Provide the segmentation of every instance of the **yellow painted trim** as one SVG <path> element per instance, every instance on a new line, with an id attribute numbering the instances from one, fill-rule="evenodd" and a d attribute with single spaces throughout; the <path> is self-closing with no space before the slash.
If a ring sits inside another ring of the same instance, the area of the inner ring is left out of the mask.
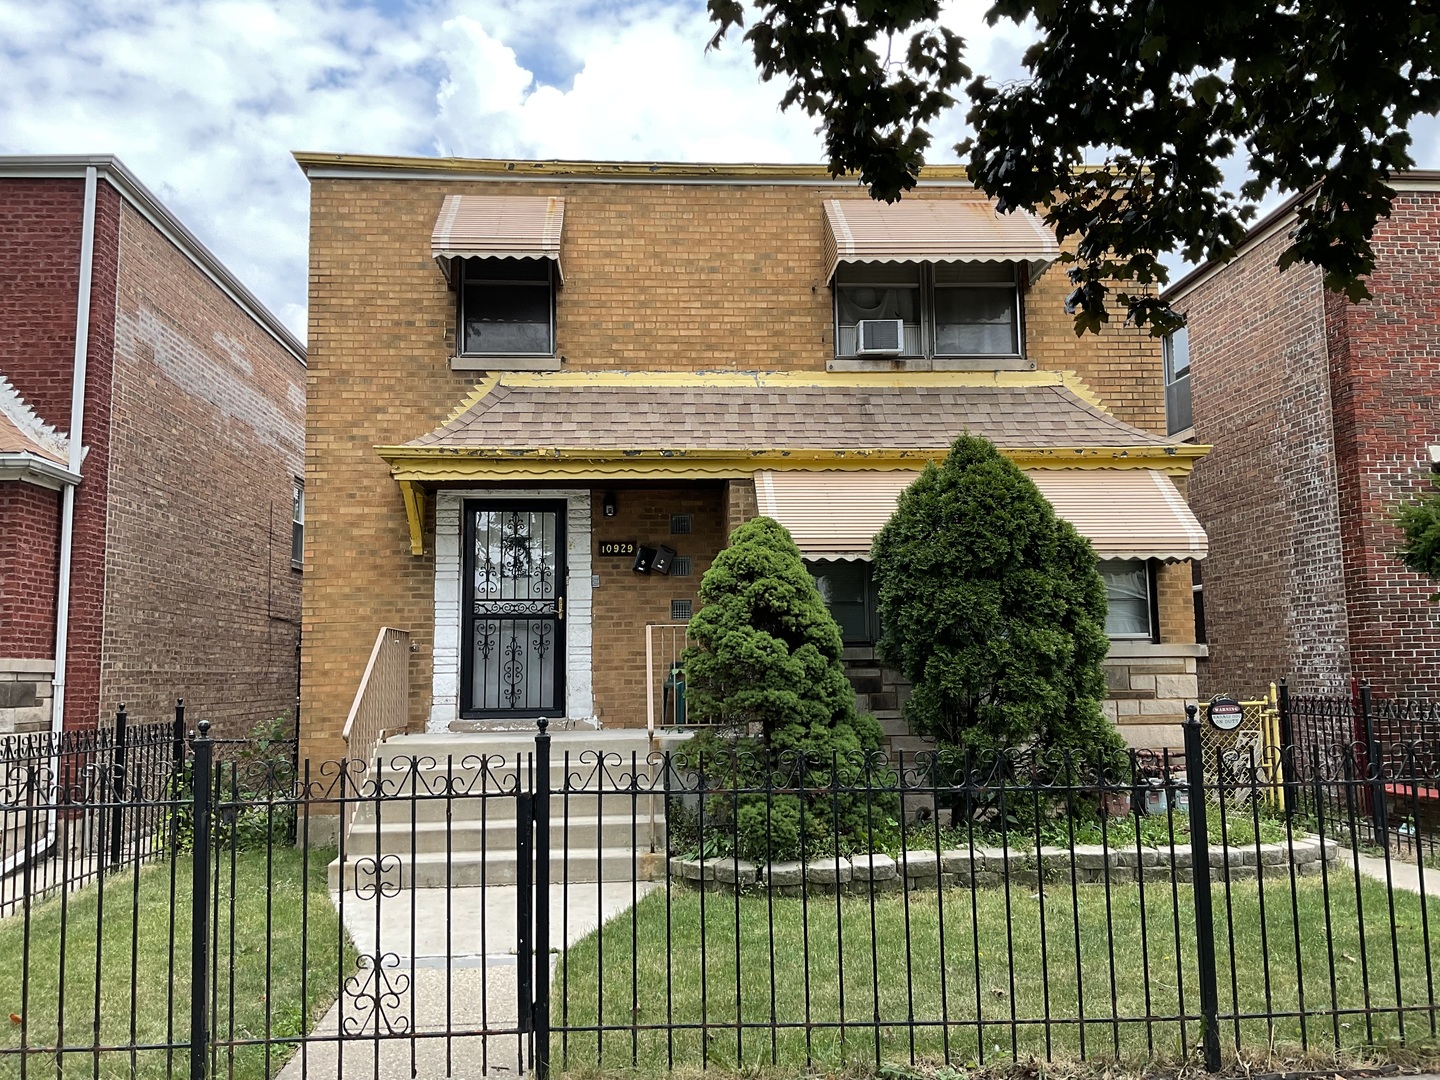
<path id="1" fill-rule="evenodd" d="M 442 427 L 457 420 L 492 391 L 499 383 L 499 377 L 495 375 L 489 375 L 476 384 L 451 412 L 442 423 Z"/>
<path id="2" fill-rule="evenodd" d="M 607 387 L 701 388 L 756 387 L 781 389 L 804 387 L 845 388 L 966 387 L 1033 387 L 1074 385 L 1082 396 L 1090 393 L 1072 372 L 1048 371 L 906 372 L 736 371 L 632 371 L 504 372 L 492 377 L 499 386 L 514 388 L 584 388 Z"/>
<path id="3" fill-rule="evenodd" d="M 687 479 L 748 477 L 761 470 L 908 471 L 945 456 L 945 449 L 758 450 L 748 451 L 560 448 L 541 450 L 382 446 L 375 451 L 390 464 L 393 477 L 406 484 L 475 480 L 512 481 L 555 479 Z M 1044 448 L 1003 448 L 1002 452 L 1025 469 L 1155 469 L 1171 475 L 1187 475 L 1196 460 L 1208 453 L 1210 447 L 1187 445 L 1156 447 Z"/>
<path id="4" fill-rule="evenodd" d="M 423 520 L 424 510 L 423 506 L 424 492 L 413 480 L 400 479 L 399 484 L 404 502 L 409 527 L 412 555 L 424 555 L 423 534 Z"/>
<path id="5" fill-rule="evenodd" d="M 859 187 L 858 177 L 834 177 L 827 166 L 814 164 L 625 162 L 562 160 L 478 159 L 450 157 L 436 158 L 295 151 L 293 157 L 303 170 L 318 169 L 394 170 L 486 175 L 530 179 L 538 177 L 603 179 L 688 180 L 799 180 L 823 183 L 852 178 Z M 964 165 L 931 165 L 922 169 L 921 180 L 969 181 Z"/>

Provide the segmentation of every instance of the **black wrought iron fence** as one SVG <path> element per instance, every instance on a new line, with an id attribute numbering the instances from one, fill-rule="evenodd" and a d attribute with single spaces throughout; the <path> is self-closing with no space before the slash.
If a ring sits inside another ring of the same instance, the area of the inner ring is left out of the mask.
<path id="1" fill-rule="evenodd" d="M 1436 1047 L 1434 870 L 1365 844 L 1366 801 L 1378 780 L 1343 743 L 1328 774 L 1285 747 L 1286 776 L 1329 793 L 1310 803 L 1274 799 L 1273 762 L 1234 760 L 1208 778 L 1193 723 L 1184 754 L 1081 755 L 1016 753 L 806 757 L 742 745 L 720 752 L 608 753 L 569 733 L 524 740 L 502 755 L 384 751 L 371 762 L 218 761 L 204 727 L 194 742 L 190 787 L 141 792 L 126 808 L 164 823 L 163 859 L 108 869 L 0 920 L 0 969 L 20 973 L 7 998 L 15 1017 L 0 1026 L 0 1074 L 228 1077 L 587 1073 L 617 1068 L 648 1072 L 1049 1060 L 1194 1063 L 1209 1068 L 1276 1055 L 1330 1065 L 1397 1045 Z M 52 806 L 27 799 L 2 808 L 42 822 Z"/>
<path id="2" fill-rule="evenodd" d="M 1374 698 L 1368 685 L 1361 683 L 1352 697 L 1283 696 L 1281 721 L 1293 731 L 1292 798 L 1313 815 L 1323 806 L 1333 816 L 1347 816 L 1352 800 L 1365 847 L 1394 849 L 1416 859 L 1433 858 L 1440 846 L 1440 720 L 1440 702 Z"/>
<path id="3" fill-rule="evenodd" d="M 6 915 L 25 895 L 44 895 L 66 886 L 73 888 L 94 880 L 100 873 L 160 855 L 156 839 L 163 831 L 155 808 L 183 766 L 185 754 L 184 702 L 177 704 L 173 720 L 135 724 L 122 704 L 111 725 L 93 729 L 30 733 L 0 738 L 0 916 Z"/>

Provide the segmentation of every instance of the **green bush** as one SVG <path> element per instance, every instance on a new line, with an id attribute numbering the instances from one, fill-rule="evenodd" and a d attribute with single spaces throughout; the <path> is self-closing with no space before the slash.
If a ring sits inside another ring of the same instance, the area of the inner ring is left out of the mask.
<path id="1" fill-rule="evenodd" d="M 1404 535 L 1404 543 L 1398 553 L 1401 562 L 1411 570 L 1440 582 L 1440 493 L 1435 493 L 1418 502 L 1401 508 L 1397 514 L 1396 523 Z M 1440 600 L 1440 592 L 1433 599 Z"/>
<path id="2" fill-rule="evenodd" d="M 882 632 L 881 654 L 915 684 L 905 715 L 912 732 L 935 738 L 944 747 L 982 751 L 1022 747 L 1076 752 L 1097 768 L 1124 769 L 1123 742 L 1103 715 L 1106 597 L 1091 544 L 1057 516 L 1031 480 L 984 439 L 961 436 L 941 466 L 927 465 L 918 480 L 901 495 L 896 513 L 876 537 L 873 548 Z"/>
<path id="3" fill-rule="evenodd" d="M 789 533 L 773 519 L 758 517 L 737 529 L 704 578 L 699 593 L 702 606 L 690 623 L 691 648 L 685 652 L 688 721 L 709 726 L 688 745 L 684 757 L 711 789 L 816 786 L 863 789 L 807 796 L 803 808 L 799 797 L 762 793 L 712 794 L 705 803 L 703 828 L 705 849 L 757 860 L 783 859 L 868 849 L 872 833 L 888 836 L 899 808 L 895 796 L 863 790 L 882 746 L 882 732 L 873 717 L 856 715 L 854 693 L 841 664 L 842 639 Z"/>

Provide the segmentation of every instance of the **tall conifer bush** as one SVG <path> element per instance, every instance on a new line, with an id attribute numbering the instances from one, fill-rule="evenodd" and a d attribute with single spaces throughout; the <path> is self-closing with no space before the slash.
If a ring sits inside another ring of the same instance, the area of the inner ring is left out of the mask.
<path id="1" fill-rule="evenodd" d="M 689 625 L 693 645 L 685 654 L 687 717 L 691 723 L 718 725 L 693 739 L 686 754 L 714 779 L 719 772 L 742 788 L 759 787 L 784 776 L 786 786 L 803 775 L 812 786 L 827 786 L 833 767 L 842 786 L 864 786 L 883 738 L 875 718 L 855 714 L 855 694 L 841 666 L 842 639 L 788 531 L 772 518 L 759 517 L 738 528 L 703 578 L 699 594 L 702 606 Z M 884 793 L 828 793 L 809 798 L 757 793 L 708 800 L 705 834 L 711 849 L 760 860 L 861 851 L 891 838 L 898 802 Z"/>
<path id="2" fill-rule="evenodd" d="M 881 654 L 915 684 L 905 715 L 911 730 L 952 748 L 984 750 L 1025 747 L 1079 751 L 1087 761 L 1113 768 L 1123 764 L 1123 741 L 1103 715 L 1106 596 L 1090 543 L 1057 515 L 1030 479 L 983 438 L 961 436 L 941 466 L 929 465 L 900 499 L 896 513 L 876 537 L 873 550 L 882 631 Z"/>

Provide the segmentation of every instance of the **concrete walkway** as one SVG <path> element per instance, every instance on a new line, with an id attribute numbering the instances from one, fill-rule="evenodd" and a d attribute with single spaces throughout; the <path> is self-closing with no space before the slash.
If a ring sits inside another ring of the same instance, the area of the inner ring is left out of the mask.
<path id="1" fill-rule="evenodd" d="M 307 1044 L 283 1069 L 280 1080 L 380 1077 L 384 1080 L 524 1074 L 524 1039 L 517 1034 L 517 889 L 509 885 L 483 888 L 419 889 L 365 901 L 350 893 L 332 895 L 362 961 L 341 996 L 311 1034 L 326 1041 Z M 552 958 L 660 886 L 654 882 L 608 882 L 551 886 Z"/>

